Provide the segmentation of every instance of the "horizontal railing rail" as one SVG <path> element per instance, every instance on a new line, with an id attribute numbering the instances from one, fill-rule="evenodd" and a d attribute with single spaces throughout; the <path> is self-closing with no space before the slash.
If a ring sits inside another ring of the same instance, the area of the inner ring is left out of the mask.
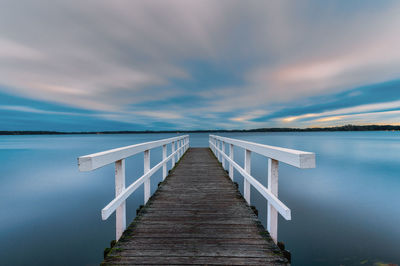
<path id="1" fill-rule="evenodd" d="M 278 235 L 278 213 L 282 215 L 286 220 L 291 220 L 291 210 L 278 199 L 278 171 L 279 161 L 299 168 L 315 168 L 315 154 L 313 153 L 278 147 L 224 137 L 213 135 L 209 135 L 209 144 L 211 149 L 224 168 L 226 167 L 225 162 L 229 162 L 229 177 L 234 181 L 233 169 L 235 169 L 244 177 L 244 197 L 247 203 L 251 205 L 250 193 L 251 185 L 267 200 L 267 229 L 275 243 L 277 243 Z M 268 188 L 263 185 L 251 175 L 251 155 L 252 151 L 268 158 Z M 244 168 L 234 161 L 234 146 L 244 149 Z M 225 146 L 229 143 L 229 155 L 225 151 Z"/>
<path id="2" fill-rule="evenodd" d="M 171 169 L 182 156 L 189 147 L 189 135 L 184 135 L 176 137 L 149 142 L 132 145 L 101 152 L 79 157 L 78 159 L 79 171 L 91 171 L 115 162 L 115 198 L 106 206 L 101 210 L 102 219 L 106 220 L 115 210 L 116 214 L 116 241 L 120 238 L 123 232 L 126 228 L 126 199 L 142 184 L 144 184 L 144 204 L 146 204 L 150 197 L 150 177 L 162 167 L 163 168 L 162 175 L 163 181 L 167 175 L 167 164 L 171 159 Z M 141 152 L 144 152 L 144 174 L 129 186 L 125 188 L 125 159 Z M 162 161 L 150 169 L 150 150 L 162 146 Z M 167 156 L 167 145 L 171 145 L 171 154 Z"/>

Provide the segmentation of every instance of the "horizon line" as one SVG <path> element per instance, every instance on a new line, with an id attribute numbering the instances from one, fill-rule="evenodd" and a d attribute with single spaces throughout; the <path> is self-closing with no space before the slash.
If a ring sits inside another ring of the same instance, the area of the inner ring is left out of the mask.
<path id="1" fill-rule="evenodd" d="M 171 130 L 126 130 L 104 131 L 63 131 L 41 130 L 0 130 L 0 135 L 40 135 L 73 134 L 131 134 L 154 133 L 194 133 L 217 132 L 289 132 L 333 131 L 400 131 L 400 125 L 390 125 L 392 124 L 382 125 L 373 124 L 367 125 L 356 125 L 349 124 L 340 126 L 320 127 L 297 128 L 287 127 L 256 128 L 250 129 L 205 129 L 183 130 L 177 130 L 179 129 Z"/>

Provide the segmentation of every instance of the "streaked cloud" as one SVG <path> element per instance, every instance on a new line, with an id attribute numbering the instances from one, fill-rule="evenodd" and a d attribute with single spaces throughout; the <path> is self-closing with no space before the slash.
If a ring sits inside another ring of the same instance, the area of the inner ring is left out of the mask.
<path id="1" fill-rule="evenodd" d="M 338 110 L 329 111 L 318 113 L 314 113 L 304 114 L 297 116 L 286 117 L 281 119 L 284 122 L 293 122 L 297 120 L 312 118 L 322 117 L 313 121 L 318 122 L 325 122 L 337 120 L 342 119 L 351 115 L 363 115 L 363 113 L 367 113 L 371 111 L 380 112 L 393 109 L 400 109 L 400 101 L 392 101 L 394 102 L 389 102 L 370 104 L 362 105 L 353 107 L 337 109 Z M 342 116 L 336 116 L 341 114 Z M 348 115 L 344 117 L 343 115 Z"/>
<path id="2" fill-rule="evenodd" d="M 73 121 L 96 121 L 95 130 L 101 129 L 101 123 L 129 129 L 157 129 L 161 126 L 193 129 L 202 128 L 242 128 L 257 127 L 327 125 L 331 123 L 380 123 L 379 112 L 384 120 L 390 122 L 388 110 L 399 109 L 400 92 L 393 90 L 391 95 L 379 95 L 379 87 L 386 82 L 398 80 L 400 76 L 400 3 L 396 1 L 367 1 L 359 2 L 337 1 L 238 1 L 130 0 L 50 1 L 6 0 L 0 11 L 0 93 L 21 98 L 18 103 L 8 103 L 4 95 L 0 116 L 11 123 L 6 128 L 13 128 L 11 116 L 27 113 L 57 117 L 72 118 L 64 127 L 69 130 Z M 50 127 L 57 119 L 49 119 L 45 127 Z M 83 123 L 77 122 L 77 131 Z"/>

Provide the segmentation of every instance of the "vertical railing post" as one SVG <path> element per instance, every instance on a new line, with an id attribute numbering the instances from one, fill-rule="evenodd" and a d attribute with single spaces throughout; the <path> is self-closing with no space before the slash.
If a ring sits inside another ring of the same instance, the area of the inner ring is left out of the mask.
<path id="1" fill-rule="evenodd" d="M 162 160 L 164 161 L 167 157 L 167 146 L 165 143 L 162 147 Z M 162 175 L 164 181 L 167 175 L 167 165 L 165 161 L 163 164 L 163 173 Z"/>
<path id="2" fill-rule="evenodd" d="M 215 150 L 217 153 L 217 159 L 219 162 L 219 152 L 218 147 L 219 149 L 218 145 L 219 141 L 218 143 L 218 139 L 215 139 L 215 145 L 216 149 Z"/>
<path id="3" fill-rule="evenodd" d="M 220 151 L 221 141 L 220 140 L 217 140 L 217 147 Z M 221 153 L 222 152 L 218 151 L 218 161 L 221 162 Z"/>
<path id="4" fill-rule="evenodd" d="M 180 140 L 177 140 L 176 143 L 177 156 L 176 154 L 177 159 L 176 157 L 176 162 L 178 162 L 180 157 L 180 148 L 179 150 L 180 146 Z"/>
<path id="5" fill-rule="evenodd" d="M 219 140 L 218 147 L 221 151 L 222 148 L 222 142 L 223 141 Z M 222 162 L 222 152 L 219 152 L 219 161 Z"/>
<path id="6" fill-rule="evenodd" d="M 214 145 L 213 148 L 214 150 L 214 155 L 217 156 L 217 151 L 215 147 L 217 147 L 215 145 L 217 145 L 217 140 L 216 142 L 215 138 L 212 138 L 211 140 Z"/>
<path id="7" fill-rule="evenodd" d="M 150 177 L 148 177 L 144 182 L 144 204 L 146 204 L 150 197 Z M 144 153 L 144 173 L 145 173 L 149 172 L 150 168 L 150 150 L 145 150 Z"/>
<path id="8" fill-rule="evenodd" d="M 222 155 L 221 154 L 222 159 L 221 157 L 222 161 L 222 166 L 224 170 L 225 168 L 225 157 Z M 220 142 L 222 143 L 222 153 L 225 154 L 225 142 L 224 141 Z"/>
<path id="9" fill-rule="evenodd" d="M 180 159 L 183 155 L 183 148 L 182 150 L 183 144 L 183 140 L 182 139 L 178 142 L 180 142 L 180 146 L 179 144 L 180 150 Z"/>
<path id="10" fill-rule="evenodd" d="M 245 150 L 245 158 L 244 169 L 250 176 L 251 172 L 251 151 L 246 149 Z M 249 181 L 245 178 L 244 179 L 244 197 L 247 203 L 250 205 L 250 194 L 251 190 L 250 189 L 250 185 Z"/>
<path id="11" fill-rule="evenodd" d="M 120 193 L 122 193 L 125 188 L 125 159 L 123 159 L 115 162 L 115 194 L 116 198 Z M 116 240 L 118 241 L 119 239 L 122 235 L 126 227 L 126 204 L 124 200 L 116 210 Z"/>
<path id="12" fill-rule="evenodd" d="M 180 146 L 179 144 L 180 149 L 180 153 L 179 151 L 180 156 L 179 157 L 181 158 L 183 154 L 183 139 L 181 139 L 179 140 Z"/>
<path id="13" fill-rule="evenodd" d="M 173 154 L 175 151 L 175 143 L 176 142 L 172 141 L 171 146 L 171 153 Z M 175 165 L 175 155 L 173 155 L 172 158 L 171 163 L 172 161 L 171 166 L 172 164 L 171 168 L 173 168 Z"/>
<path id="14" fill-rule="evenodd" d="M 177 157 L 176 162 L 178 162 L 180 158 L 180 148 L 179 150 L 180 146 L 180 140 L 177 140 L 176 144 L 176 148 L 178 152 L 177 153 Z"/>
<path id="15" fill-rule="evenodd" d="M 271 192 L 271 193 L 277 197 L 278 197 L 278 170 L 279 162 L 276 160 L 269 158 L 268 161 L 268 188 Z M 268 202 L 267 215 L 267 229 L 269 232 L 274 242 L 277 243 L 278 235 L 277 237 L 278 231 L 278 214 L 276 209 L 269 203 Z"/>
<path id="16" fill-rule="evenodd" d="M 216 154 L 216 157 L 219 162 L 219 158 L 218 143 L 218 139 L 215 139 Z"/>
<path id="17" fill-rule="evenodd" d="M 234 160 L 233 148 L 233 144 L 229 144 L 229 156 L 231 160 Z M 229 176 L 231 179 L 232 181 L 233 179 L 233 166 L 231 162 L 229 164 Z"/>

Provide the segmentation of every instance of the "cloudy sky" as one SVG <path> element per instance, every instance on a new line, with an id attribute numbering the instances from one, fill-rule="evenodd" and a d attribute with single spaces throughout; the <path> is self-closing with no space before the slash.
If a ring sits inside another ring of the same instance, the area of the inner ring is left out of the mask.
<path id="1" fill-rule="evenodd" d="M 306 127 L 350 124 L 400 124 L 400 1 L 284 1 L 205 1 L 152 1 L 113 0 L 73 1 L 69 0 L 29 1 L 0 0 L 0 130 L 57 130 L 66 131 L 109 130 L 152 130 L 281 127 Z"/>

